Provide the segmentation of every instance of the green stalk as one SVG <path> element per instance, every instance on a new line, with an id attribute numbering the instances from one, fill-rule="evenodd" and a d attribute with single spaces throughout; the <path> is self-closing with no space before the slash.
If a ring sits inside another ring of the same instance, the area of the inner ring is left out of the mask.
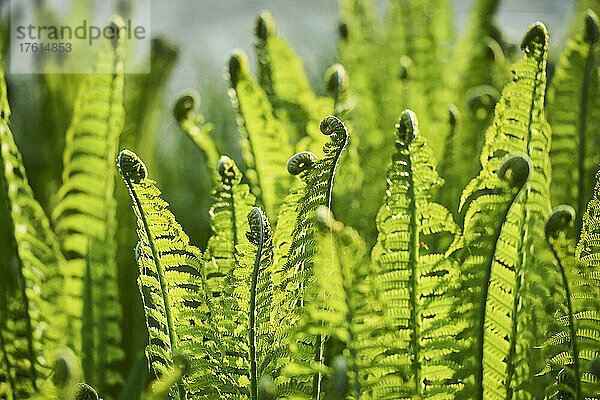
<path id="1" fill-rule="evenodd" d="M 258 281 L 258 276 L 261 262 L 264 240 L 265 232 L 264 221 L 261 213 L 259 210 L 259 235 L 258 246 L 252 275 L 252 279 L 250 293 L 249 337 L 250 363 L 251 396 L 252 400 L 258 400 L 258 381 L 257 366 L 256 343 L 256 293 Z"/>

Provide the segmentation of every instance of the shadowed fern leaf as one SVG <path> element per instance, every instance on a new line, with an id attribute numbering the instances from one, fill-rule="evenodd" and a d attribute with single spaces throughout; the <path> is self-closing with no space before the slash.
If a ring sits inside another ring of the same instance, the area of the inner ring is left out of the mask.
<path id="1" fill-rule="evenodd" d="M 0 269 L 0 399 L 25 399 L 30 397 L 47 386 L 44 381 L 50 373 L 50 364 L 59 343 L 64 343 L 66 322 L 61 315 L 56 315 L 56 311 L 70 306 L 62 301 L 61 290 L 60 267 L 64 261 L 48 219 L 40 204 L 36 201 L 27 179 L 21 156 L 9 127 L 10 109 L 8 103 L 3 70 L 0 69 L 0 183 L 8 210 L 8 218 L 6 222 L 10 229 L 14 258 L 6 253 Z"/>
<path id="2" fill-rule="evenodd" d="M 592 197 L 583 216 L 583 226 L 580 239 L 575 249 L 575 263 L 571 261 L 573 256 L 567 229 L 572 226 L 575 218 L 573 207 L 561 206 L 555 208 L 547 223 L 546 235 L 561 273 L 565 299 L 564 305 L 557 313 L 555 332 L 543 345 L 549 355 L 548 362 L 540 374 L 555 373 L 555 384 L 548 389 L 548 393 L 552 398 L 593 399 L 600 399 L 600 378 L 593 365 L 595 361 L 600 359 L 598 344 L 600 340 L 600 315 L 598 311 L 600 294 L 600 281 L 598 271 L 598 223 L 600 219 L 600 183 L 597 183 Z M 596 179 L 600 181 L 600 175 L 596 174 Z"/>
<path id="3" fill-rule="evenodd" d="M 117 42 L 107 41 L 99 53 L 96 68 L 98 73 L 90 74 L 83 83 L 76 102 L 71 125 L 67 132 L 64 156 L 63 183 L 57 194 L 57 203 L 51 215 L 67 261 L 64 272 L 66 281 L 64 289 L 69 297 L 70 306 L 66 311 L 73 314 L 75 324 L 71 328 L 73 332 L 82 332 L 82 341 L 78 344 L 76 337 L 71 345 L 82 352 L 85 379 L 109 399 L 118 396 L 118 388 L 123 380 L 119 371 L 119 364 L 124 356 L 121 347 L 120 322 L 121 314 L 118 296 L 116 254 L 116 202 L 114 198 L 115 171 L 113 166 L 124 121 L 123 96 L 123 58 L 121 45 Z M 117 19 L 113 24 L 120 24 Z"/>
<path id="4" fill-rule="evenodd" d="M 287 155 L 292 153 L 289 137 L 284 124 L 274 117 L 271 106 L 266 95 L 251 75 L 249 71 L 247 56 L 242 51 L 237 51 L 229 58 L 228 75 L 230 86 L 229 93 L 232 105 L 235 112 L 239 130 L 243 157 L 247 168 L 246 175 L 250 183 L 252 191 L 256 196 L 259 203 L 264 205 L 267 215 L 276 215 L 281 201 L 290 187 L 290 180 L 284 169 Z"/>
<path id="5" fill-rule="evenodd" d="M 216 360 L 222 359 L 215 340 L 216 329 L 210 318 L 211 311 L 206 296 L 206 288 L 202 255 L 197 248 L 189 244 L 189 239 L 168 209 L 153 181 L 148 179 L 146 167 L 135 154 L 123 149 L 118 160 L 119 170 L 129 190 L 138 222 L 138 243 L 136 254 L 140 274 L 138 282 L 143 301 L 149 336 L 149 343 L 146 352 L 152 371 L 159 377 L 172 371 L 174 357 L 180 352 L 191 360 L 191 371 L 171 394 L 172 398 L 181 400 L 190 399 L 215 398 L 219 377 L 214 374 Z"/>
<path id="6" fill-rule="evenodd" d="M 598 17 L 590 10 L 586 15 L 584 32 L 578 33 L 576 37 L 567 42 L 567 46 L 561 57 L 548 93 L 548 113 L 553 132 L 551 155 L 553 169 L 552 194 L 553 200 L 560 204 L 570 204 L 576 208 L 576 215 L 579 220 L 576 227 L 581 228 L 580 218 L 584 214 L 586 201 L 591 197 L 594 177 L 600 161 L 600 95 L 598 77 Z"/>

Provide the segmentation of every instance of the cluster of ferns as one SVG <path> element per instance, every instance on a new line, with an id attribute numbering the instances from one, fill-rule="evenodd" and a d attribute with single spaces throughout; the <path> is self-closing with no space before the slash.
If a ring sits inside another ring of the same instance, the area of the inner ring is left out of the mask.
<path id="1" fill-rule="evenodd" d="M 340 0 L 339 61 L 326 71 L 327 96 L 320 97 L 311 89 L 300 59 L 279 35 L 270 12 L 262 12 L 255 22 L 257 75 L 251 74 L 247 54 L 235 49 L 225 69 L 240 139 L 240 169 L 222 150 L 217 130 L 197 112 L 198 94 L 184 94 L 174 104 L 174 118 L 203 154 L 198 168 L 206 168 L 211 181 L 210 238 L 203 251 L 191 243 L 139 155 L 123 147 L 121 132 L 128 126 L 124 102 L 123 47 L 120 40 L 107 41 L 97 55 L 98 69 L 112 65 L 112 73 L 89 74 L 80 84 L 64 146 L 62 181 L 49 214 L 36 200 L 11 130 L 10 110 L 3 73 L 0 80 L 0 175 L 15 257 L 0 269 L 0 400 L 156 399 L 183 400 L 217 399 L 564 400 L 600 399 L 600 60 L 598 0 L 578 1 L 568 39 L 552 70 L 549 66 L 549 34 L 541 22 L 532 23 L 518 46 L 507 41 L 493 22 L 499 0 L 475 0 L 461 36 L 455 40 L 449 0 L 390 0 L 383 23 L 372 0 Z M 145 389 L 138 369 L 124 375 L 123 314 L 116 283 L 118 272 L 117 242 L 122 223 L 114 186 L 125 185 L 137 224 L 137 244 L 124 262 L 135 271 L 147 329 L 144 363 L 153 378 Z"/>

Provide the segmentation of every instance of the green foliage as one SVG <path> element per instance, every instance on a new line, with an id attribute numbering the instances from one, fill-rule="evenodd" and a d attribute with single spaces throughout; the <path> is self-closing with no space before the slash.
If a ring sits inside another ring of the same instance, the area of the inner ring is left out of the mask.
<path id="1" fill-rule="evenodd" d="M 548 95 L 548 107 L 553 134 L 551 157 L 553 169 L 552 194 L 553 200 L 560 204 L 569 204 L 575 207 L 578 218 L 582 217 L 586 202 L 592 194 L 593 180 L 600 159 L 594 147 L 600 138 L 598 126 L 600 116 L 597 45 L 598 37 L 598 18 L 594 12 L 590 10 L 586 14 L 584 28 L 580 29 L 576 36 L 567 42 L 567 46 L 560 58 Z M 579 220 L 578 227 L 582 226 Z"/>
<path id="2" fill-rule="evenodd" d="M 153 41 L 151 75 L 128 77 L 123 72 L 123 52 L 115 43 L 104 42 L 96 66 L 113 73 L 83 76 L 63 87 L 64 77 L 47 78 L 49 110 L 74 104 L 73 112 L 57 117 L 51 131 L 73 118 L 65 136 L 63 180 L 53 205 L 52 225 L 31 189 L 9 122 L 8 90 L 0 79 L 0 165 L 4 201 L 0 267 L 0 399 L 279 399 L 434 399 L 438 400 L 597 399 L 600 392 L 598 233 L 600 210 L 600 173 L 593 193 L 591 176 L 596 170 L 598 65 L 597 50 L 598 22 L 591 10 L 585 16 L 586 26 L 567 43 L 545 104 L 549 39 L 543 23 L 532 24 L 521 43 L 522 56 L 507 74 L 513 52 L 492 20 L 498 0 L 475 0 L 465 31 L 455 44 L 449 1 L 407 0 L 390 2 L 382 23 L 372 0 L 341 0 L 339 60 L 325 72 L 327 97 L 319 97 L 311 88 L 300 59 L 277 31 L 271 14 L 262 11 L 256 22 L 257 80 L 252 76 L 246 55 L 236 50 L 227 64 L 228 92 L 239 131 L 240 167 L 222 151 L 239 145 L 224 142 L 220 126 L 209 123 L 199 111 L 199 96 L 193 92 L 181 96 L 172 107 L 174 121 L 201 153 L 197 166 L 182 168 L 181 154 L 172 155 L 172 165 L 154 165 L 162 183 L 185 182 L 188 202 L 197 187 L 202 194 L 189 214 L 181 213 L 180 197 L 168 195 L 191 235 L 185 233 L 138 155 L 122 149 L 116 163 L 125 185 L 114 186 L 116 149 L 132 145 L 153 164 L 163 164 L 155 155 L 155 131 L 165 84 L 178 51 L 163 41 Z M 133 206 L 135 222 L 128 231 L 125 204 Z M 131 229 L 135 224 L 138 245 L 132 258 Z M 204 252 L 191 243 L 206 236 L 210 233 Z M 553 148 L 546 112 L 556 133 Z M 550 191 L 552 164 L 556 178 Z M 396 122 L 394 135 L 384 133 Z M 557 201 L 571 204 L 550 208 Z"/>
<path id="3" fill-rule="evenodd" d="M 73 335 L 68 343 L 72 348 L 83 353 L 84 378 L 106 395 L 116 396 L 123 379 L 119 370 L 119 364 L 123 358 L 120 329 L 121 312 L 118 296 L 115 235 L 117 230 L 116 205 L 114 194 L 115 171 L 112 167 L 124 121 L 123 96 L 123 56 L 120 44 L 107 41 L 98 56 L 96 71 L 112 71 L 112 73 L 96 73 L 89 76 L 82 84 L 74 107 L 73 120 L 67 132 L 63 166 L 63 184 L 58 190 L 56 203 L 52 215 L 53 223 L 61 243 L 61 248 L 67 260 L 64 267 L 65 293 L 70 304 L 67 312 L 71 314 L 69 320 L 74 323 L 67 328 Z"/>

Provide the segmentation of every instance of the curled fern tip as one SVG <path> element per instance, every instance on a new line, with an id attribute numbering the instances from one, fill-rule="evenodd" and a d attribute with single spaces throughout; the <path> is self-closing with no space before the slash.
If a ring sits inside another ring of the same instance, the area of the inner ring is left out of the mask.
<path id="1" fill-rule="evenodd" d="M 575 212 L 574 208 L 569 205 L 559 205 L 554 208 L 551 212 L 546 222 L 545 227 L 545 234 L 548 239 L 552 238 L 556 238 L 559 232 L 573 225 L 575 218 Z"/>
<path id="2" fill-rule="evenodd" d="M 406 109 L 402 114 L 398 122 L 395 126 L 397 135 L 399 140 L 403 146 L 407 146 L 413 141 L 415 137 L 415 133 L 418 128 L 418 124 L 416 116 L 414 112 L 408 109 Z"/>
<path id="3" fill-rule="evenodd" d="M 521 45 L 521 49 L 529 56 L 535 56 L 540 53 L 544 54 L 548 47 L 549 37 L 547 29 L 542 22 L 538 21 L 532 25 L 523 39 Z"/>
<path id="4" fill-rule="evenodd" d="M 262 210 L 258 207 L 253 207 L 249 212 L 247 216 L 250 230 L 246 232 L 246 236 L 251 243 L 257 246 L 261 244 L 270 233 L 270 228 L 269 223 L 264 214 Z"/>
<path id="5" fill-rule="evenodd" d="M 320 130 L 324 135 L 328 136 L 333 134 L 337 137 L 341 138 L 345 138 L 347 134 L 346 129 L 344 125 L 337 117 L 333 116 L 327 116 L 321 121 L 320 126 Z"/>
<path id="6" fill-rule="evenodd" d="M 273 17 L 270 12 L 265 10 L 257 17 L 255 26 L 254 31 L 255 35 L 261 40 L 266 40 L 271 37 L 275 36 L 276 32 L 276 25 Z"/>
<path id="7" fill-rule="evenodd" d="M 118 164 L 121 175 L 127 180 L 129 180 L 137 184 L 139 182 L 147 177 L 147 170 L 145 165 L 141 159 L 133 152 L 124 148 L 121 152 L 118 158 Z"/>
<path id="8" fill-rule="evenodd" d="M 227 181 L 230 182 L 236 179 L 239 175 L 239 171 L 235 163 L 232 159 L 227 156 L 222 156 L 218 163 L 217 170 L 220 176 L 222 177 L 223 181 Z"/>
<path id="9" fill-rule="evenodd" d="M 310 170 L 319 159 L 313 153 L 306 151 L 295 154 L 295 155 L 290 158 L 287 164 L 287 171 L 292 175 L 297 175 L 304 171 Z"/>
<path id="10" fill-rule="evenodd" d="M 248 68 L 248 57 L 243 51 L 238 49 L 234 51 L 229 60 L 228 65 L 228 69 L 229 77 L 232 87 L 235 88 L 241 76 Z"/>
<path id="11" fill-rule="evenodd" d="M 500 178 L 501 179 L 505 180 L 514 187 L 522 187 L 529 176 L 531 165 L 529 157 L 525 154 L 510 154 L 504 158 L 497 173 Z"/>
<path id="12" fill-rule="evenodd" d="M 173 112 L 175 117 L 178 122 L 180 122 L 188 118 L 188 117 L 200 103 L 200 98 L 199 94 L 195 91 L 191 91 L 183 95 L 178 98 L 174 106 Z"/>
<path id="13" fill-rule="evenodd" d="M 585 25 L 585 41 L 590 44 L 593 44 L 597 42 L 599 34 L 599 25 L 598 16 L 590 9 L 588 9 L 586 14 Z"/>

